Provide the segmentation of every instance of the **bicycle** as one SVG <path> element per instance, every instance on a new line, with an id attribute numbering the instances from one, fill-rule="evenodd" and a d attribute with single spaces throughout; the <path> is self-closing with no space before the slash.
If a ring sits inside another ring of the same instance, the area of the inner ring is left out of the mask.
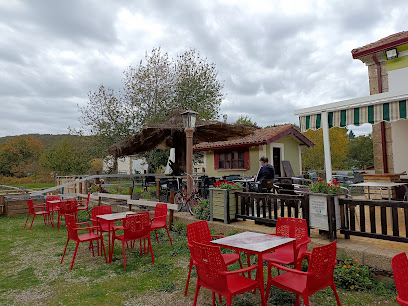
<path id="1" fill-rule="evenodd" d="M 192 215 L 194 215 L 194 207 L 197 206 L 202 199 L 199 195 L 197 186 L 194 182 L 194 179 L 189 175 L 193 180 L 193 189 L 190 195 L 188 197 L 186 187 L 183 183 L 182 185 L 182 189 L 178 191 L 175 195 L 174 200 L 175 204 L 179 204 L 179 208 L 178 211 L 181 212 L 187 212 L 187 211 Z"/>

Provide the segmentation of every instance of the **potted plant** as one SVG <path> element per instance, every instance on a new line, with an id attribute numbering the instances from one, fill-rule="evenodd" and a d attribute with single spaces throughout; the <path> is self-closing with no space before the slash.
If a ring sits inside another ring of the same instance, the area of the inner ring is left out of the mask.
<path id="1" fill-rule="evenodd" d="M 336 239 L 336 232 L 340 227 L 341 224 L 340 217 L 339 196 L 341 195 L 341 188 L 339 183 L 334 179 L 328 182 L 325 181 L 319 178 L 318 182 L 309 185 L 309 208 L 310 226 L 322 230 L 329 231 L 330 240 Z"/>
<path id="2" fill-rule="evenodd" d="M 234 183 L 226 181 L 218 181 L 214 184 L 214 188 L 210 188 L 210 218 L 211 222 L 214 219 L 224 220 L 224 223 L 230 223 L 235 217 L 236 212 L 235 197 L 235 192 L 242 192 L 243 190 L 242 186 L 238 183 Z"/>

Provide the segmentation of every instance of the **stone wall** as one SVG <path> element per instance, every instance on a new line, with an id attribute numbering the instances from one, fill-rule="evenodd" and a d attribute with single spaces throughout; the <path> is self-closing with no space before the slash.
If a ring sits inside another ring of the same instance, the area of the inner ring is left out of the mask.
<path id="1" fill-rule="evenodd" d="M 376 123 L 378 124 L 373 125 L 373 132 L 372 130 L 373 142 L 374 164 L 376 173 L 379 174 L 384 173 L 383 161 L 382 144 L 381 127 L 381 123 Z M 394 163 L 393 159 L 392 140 L 392 134 L 391 123 L 387 122 L 383 122 L 385 123 L 385 128 L 386 148 L 388 168 L 388 173 L 394 173 Z"/>
<path id="2" fill-rule="evenodd" d="M 381 125 L 380 123 L 373 125 L 373 129 L 372 133 L 373 139 L 374 166 L 375 166 L 376 173 L 384 173 L 382 146 Z M 377 66 L 372 57 L 372 55 L 368 55 L 363 57 L 359 58 L 368 68 L 370 95 L 378 94 L 379 92 Z M 390 122 L 385 122 L 385 128 L 386 148 L 388 168 L 389 173 L 394 173 L 394 166 L 392 144 L 392 131 Z M 389 91 L 388 74 L 386 67 L 384 55 L 383 51 L 376 53 L 376 57 L 379 63 L 381 68 L 382 90 L 383 93 Z"/>

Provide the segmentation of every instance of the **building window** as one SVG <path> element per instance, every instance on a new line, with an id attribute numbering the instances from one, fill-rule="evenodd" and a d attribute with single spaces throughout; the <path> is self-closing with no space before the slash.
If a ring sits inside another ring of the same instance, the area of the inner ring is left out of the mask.
<path id="1" fill-rule="evenodd" d="M 214 156 L 215 160 L 215 169 L 249 169 L 249 151 L 247 150 L 235 150 L 233 151 L 225 151 L 215 152 Z"/>

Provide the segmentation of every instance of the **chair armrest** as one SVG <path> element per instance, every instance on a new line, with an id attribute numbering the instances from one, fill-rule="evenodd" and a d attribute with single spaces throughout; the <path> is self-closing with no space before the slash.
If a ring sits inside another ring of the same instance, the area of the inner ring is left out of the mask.
<path id="1" fill-rule="evenodd" d="M 228 236 L 225 235 L 211 235 L 211 238 L 224 238 Z"/>
<path id="2" fill-rule="evenodd" d="M 311 242 L 311 240 L 309 237 L 308 239 L 296 245 L 296 250 L 300 249 L 301 246 L 306 245 L 310 242 Z"/>
<path id="3" fill-rule="evenodd" d="M 275 263 L 269 263 L 268 265 L 268 269 L 271 269 L 269 268 L 274 267 L 280 270 L 287 271 L 285 272 L 290 272 L 301 275 L 311 275 L 315 273 L 309 272 L 305 272 L 298 270 L 289 268 Z"/>
<path id="4" fill-rule="evenodd" d="M 245 273 L 253 270 L 258 268 L 258 265 L 254 265 L 249 267 L 237 270 L 231 271 L 219 271 L 217 272 L 221 275 L 231 275 Z"/>
<path id="5" fill-rule="evenodd" d="M 92 230 L 97 228 L 95 227 L 85 227 L 81 228 L 75 228 L 74 230 L 78 231 L 81 230 Z"/>
<path id="6" fill-rule="evenodd" d="M 80 223 L 76 223 L 76 225 L 83 225 L 86 224 L 89 228 L 90 226 L 91 225 L 87 222 L 82 222 Z"/>
<path id="7" fill-rule="evenodd" d="M 35 208 L 43 208 L 47 207 L 43 204 L 36 204 L 32 206 Z"/>

